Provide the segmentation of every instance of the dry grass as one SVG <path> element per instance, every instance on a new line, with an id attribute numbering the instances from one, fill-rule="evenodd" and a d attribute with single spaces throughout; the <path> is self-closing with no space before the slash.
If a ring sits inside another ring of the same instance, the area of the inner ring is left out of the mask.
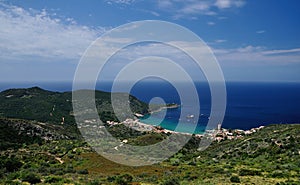
<path id="1" fill-rule="evenodd" d="M 136 167 L 127 166 L 115 163 L 109 160 L 94 152 L 92 153 L 84 153 L 80 155 L 84 160 L 85 162 L 79 167 L 88 169 L 89 173 L 89 174 L 94 175 L 106 176 L 117 175 L 127 173 L 129 173 L 135 176 L 137 176 L 142 174 L 157 175 L 155 176 L 160 177 L 167 171 L 171 171 L 175 168 L 173 167 L 168 167 L 160 165 L 155 165 Z"/>

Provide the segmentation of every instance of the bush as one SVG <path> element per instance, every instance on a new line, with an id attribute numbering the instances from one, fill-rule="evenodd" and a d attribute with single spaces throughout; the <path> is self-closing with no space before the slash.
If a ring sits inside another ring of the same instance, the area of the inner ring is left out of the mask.
<path id="1" fill-rule="evenodd" d="M 11 173 L 7 174 L 6 178 L 8 179 L 6 180 L 14 180 L 19 178 L 20 177 L 20 173 L 16 172 Z M 1 174 L 1 170 L 0 172 Z"/>
<path id="2" fill-rule="evenodd" d="M 86 169 L 82 169 L 84 170 L 78 170 L 77 173 L 80 174 L 88 174 L 88 170 Z"/>
<path id="3" fill-rule="evenodd" d="M 98 180 L 94 180 L 90 182 L 89 181 L 88 185 L 100 185 L 101 184 Z"/>
<path id="4" fill-rule="evenodd" d="M 124 175 L 117 176 L 115 180 L 117 185 L 127 185 L 131 183 L 133 179 L 132 175 L 128 174 L 122 174 Z"/>
<path id="5" fill-rule="evenodd" d="M 5 168 L 7 172 L 12 172 L 16 171 L 23 165 L 22 162 L 21 162 L 16 158 L 8 158 L 6 159 L 0 159 L 0 168 Z"/>
<path id="6" fill-rule="evenodd" d="M 23 174 L 22 177 L 22 181 L 29 182 L 30 184 L 34 184 L 42 182 L 41 181 L 41 180 L 39 176 L 33 173 L 26 173 L 28 174 Z"/>
<path id="7" fill-rule="evenodd" d="M 289 176 L 289 174 L 284 172 L 280 170 L 276 170 L 274 171 L 270 174 L 267 176 L 274 178 L 285 178 Z"/>
<path id="8" fill-rule="evenodd" d="M 176 158 L 172 158 L 171 157 L 170 162 L 173 166 L 179 166 L 180 162 L 180 159 Z"/>
<path id="9" fill-rule="evenodd" d="M 164 185 L 180 185 L 180 183 L 179 179 L 178 179 L 174 177 L 173 178 L 167 179 L 161 184 Z"/>
<path id="10" fill-rule="evenodd" d="M 9 181 L 5 181 L 5 184 L 14 185 L 22 185 L 22 183 L 15 181 L 7 180 Z"/>
<path id="11" fill-rule="evenodd" d="M 47 183 L 55 183 L 59 182 L 63 180 L 63 178 L 54 176 L 49 176 L 47 177 L 46 177 L 44 182 Z"/>
<path id="12" fill-rule="evenodd" d="M 261 172 L 257 170 L 245 169 L 241 169 L 239 173 L 240 176 L 252 176 L 261 175 Z"/>
<path id="13" fill-rule="evenodd" d="M 65 169 L 64 168 L 65 173 L 75 173 L 76 171 L 73 167 L 73 166 L 74 165 L 71 164 L 67 165 Z"/>
<path id="14" fill-rule="evenodd" d="M 116 176 L 108 176 L 107 179 L 108 182 L 112 182 L 116 180 Z"/>
<path id="15" fill-rule="evenodd" d="M 240 183 L 240 178 L 237 176 L 232 176 L 230 179 L 231 182 L 234 183 Z"/>

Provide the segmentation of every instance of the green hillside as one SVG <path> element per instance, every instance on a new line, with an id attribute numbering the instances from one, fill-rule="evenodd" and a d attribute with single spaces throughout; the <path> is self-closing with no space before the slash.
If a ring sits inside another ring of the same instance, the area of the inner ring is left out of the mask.
<path id="1" fill-rule="evenodd" d="M 26 182 L 44 184 L 156 184 L 247 184 L 299 184 L 300 170 L 300 125 L 296 124 L 290 125 L 270 125 L 251 135 L 235 140 L 230 140 L 219 142 L 213 142 L 205 151 L 196 151 L 200 138 L 193 137 L 186 146 L 171 158 L 161 163 L 149 166 L 139 167 L 129 167 L 111 162 L 94 152 L 92 148 L 80 139 L 73 138 L 69 133 L 64 131 L 61 125 L 45 124 L 35 121 L 3 118 L 0 119 L 1 131 L 0 173 L 1 177 L 0 184 L 20 184 Z M 167 135 L 148 132 L 139 134 L 134 137 L 128 136 L 130 144 L 143 145 L 152 144 L 154 140 L 162 140 Z"/>
<path id="2" fill-rule="evenodd" d="M 300 124 L 269 125 L 255 133 L 243 137 L 239 139 L 214 142 L 204 151 L 197 151 L 200 138 L 192 137 L 185 147 L 169 159 L 163 162 L 149 166 L 137 167 L 129 167 L 114 163 L 100 156 L 86 143 L 82 140 L 76 126 L 72 115 L 71 92 L 62 93 L 46 91 L 35 87 L 28 89 L 13 89 L 0 92 L 0 184 L 116 184 L 120 185 L 133 184 L 160 184 L 164 185 L 215 184 L 268 184 L 272 185 L 299 184 L 300 180 Z M 123 125 L 107 127 L 112 134 L 121 140 L 126 139 L 131 145 L 145 146 L 158 142 L 166 138 L 168 134 L 135 131 Z M 115 119 L 110 102 L 110 93 L 98 91 L 95 96 L 99 114 L 103 121 Z M 133 112 L 147 113 L 149 107 L 144 103 L 131 96 L 130 100 Z M 61 117 L 65 117 L 65 123 L 61 124 Z"/>
<path id="3" fill-rule="evenodd" d="M 68 125 L 71 125 L 75 123 L 74 117 L 72 115 L 72 92 L 63 92 L 65 93 L 47 91 L 42 89 L 38 87 L 33 87 L 26 89 L 12 89 L 6 90 L 0 93 L 0 117 L 17 118 L 31 120 L 36 120 L 38 121 L 59 124 L 62 122 L 62 118 L 64 118 L 64 122 Z M 99 91 L 95 91 L 95 100 L 99 115 L 101 120 L 105 122 L 108 120 L 113 120 L 118 121 L 114 114 L 111 104 L 111 93 Z M 136 98 L 132 96 L 129 96 L 130 103 L 132 112 L 140 113 L 144 114 L 148 112 L 148 105 L 145 103 L 140 101 Z M 125 117 L 132 117 L 130 110 L 127 110 Z M 115 95 L 117 98 L 127 95 L 123 93 L 119 93 Z M 118 106 L 122 107 L 121 102 Z"/>

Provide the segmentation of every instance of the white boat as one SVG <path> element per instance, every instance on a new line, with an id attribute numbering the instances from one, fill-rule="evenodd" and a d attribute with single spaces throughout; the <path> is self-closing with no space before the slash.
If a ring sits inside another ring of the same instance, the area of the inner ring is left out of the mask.
<path id="1" fill-rule="evenodd" d="M 195 118 L 194 117 L 194 115 L 192 114 L 185 116 L 189 119 Z"/>

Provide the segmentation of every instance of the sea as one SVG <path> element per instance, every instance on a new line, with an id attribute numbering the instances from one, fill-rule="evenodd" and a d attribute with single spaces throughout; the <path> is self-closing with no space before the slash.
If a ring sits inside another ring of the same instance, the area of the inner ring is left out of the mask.
<path id="1" fill-rule="evenodd" d="M 246 130 L 257 127 L 272 124 L 287 124 L 300 123 L 300 83 L 292 82 L 226 82 L 227 101 L 225 115 L 222 124 L 222 128 L 233 129 L 241 129 Z M 145 80 L 134 84 L 129 93 L 141 100 L 148 103 L 154 101 L 158 97 L 166 103 L 175 103 L 180 105 L 178 108 L 168 109 L 144 116 L 139 120 L 147 124 L 160 126 L 169 130 L 175 130 L 181 132 L 196 133 L 203 133 L 210 118 L 211 114 L 211 98 L 209 84 L 204 82 L 194 82 L 198 95 L 199 101 L 191 101 L 181 102 L 180 96 L 183 92 L 178 92 L 174 86 L 168 82 L 164 81 L 149 81 Z M 28 82 L 24 83 L 0 83 L 0 91 L 12 88 L 27 88 L 37 86 L 47 90 L 63 92 L 72 90 L 72 82 Z M 112 82 L 102 82 L 97 84 L 95 89 L 108 92 L 112 91 Z M 195 111 L 196 105 L 200 105 L 200 113 Z M 179 120 L 184 126 L 176 129 Z M 189 89 L 183 89 L 185 94 L 189 94 Z M 193 115 L 199 115 L 197 120 Z M 185 83 L 178 84 L 184 87 Z M 128 85 L 124 82 L 124 87 Z"/>

